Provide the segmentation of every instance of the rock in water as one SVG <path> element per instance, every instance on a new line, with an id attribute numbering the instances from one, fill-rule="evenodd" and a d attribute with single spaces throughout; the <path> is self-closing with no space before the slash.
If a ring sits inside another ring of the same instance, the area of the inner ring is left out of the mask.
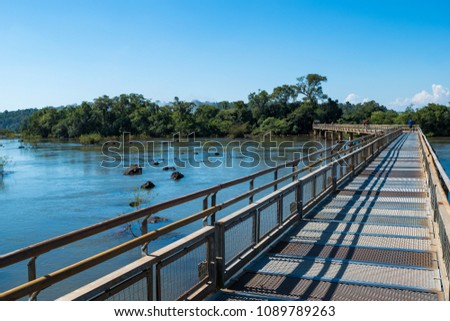
<path id="1" fill-rule="evenodd" d="M 155 187 L 155 184 L 153 182 L 149 181 L 145 182 L 142 186 L 141 184 L 141 189 L 151 189 Z"/>
<path id="2" fill-rule="evenodd" d="M 171 175 L 171 179 L 175 180 L 179 180 L 183 178 L 184 176 L 183 174 L 177 171 L 175 173 L 174 171 Z"/>
<path id="3" fill-rule="evenodd" d="M 135 201 L 129 203 L 130 207 L 137 207 L 141 204 L 139 202 Z"/>
<path id="4" fill-rule="evenodd" d="M 176 168 L 172 166 L 166 166 L 162 168 L 162 170 L 167 171 L 171 170 L 172 171 L 176 171 Z"/>
<path id="5" fill-rule="evenodd" d="M 142 167 L 141 167 L 136 164 L 132 164 L 131 166 L 124 171 L 124 175 L 141 175 L 142 173 Z"/>
<path id="6" fill-rule="evenodd" d="M 163 217 L 155 216 L 151 216 L 148 220 L 149 225 L 150 224 L 153 224 L 164 221 L 168 221 L 168 219 Z"/>

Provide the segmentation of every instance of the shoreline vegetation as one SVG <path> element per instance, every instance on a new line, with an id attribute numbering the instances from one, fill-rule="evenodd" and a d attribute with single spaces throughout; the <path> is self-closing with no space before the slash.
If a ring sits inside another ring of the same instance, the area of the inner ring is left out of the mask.
<path id="1" fill-rule="evenodd" d="M 21 138 L 34 139 L 45 138 L 76 139 L 83 144 L 96 144 L 110 137 L 119 137 L 126 131 L 135 137 L 152 138 L 169 138 L 176 132 L 185 137 L 193 133 L 198 137 L 222 137 L 239 138 L 259 136 L 270 132 L 275 136 L 291 136 L 311 133 L 313 121 L 324 123 L 353 123 L 360 124 L 367 120 L 369 124 L 406 124 L 410 118 L 429 136 L 450 136 L 450 106 L 431 103 L 424 107 L 415 109 L 410 105 L 402 112 L 391 110 L 373 100 L 356 104 L 339 102 L 323 93 L 322 84 L 327 81 L 327 77 L 316 74 L 310 74 L 297 78 L 297 84 L 276 86 L 270 93 L 264 89 L 248 94 L 248 103 L 242 100 L 214 102 L 182 101 L 176 96 L 172 102 L 163 104 L 155 102 L 139 94 L 122 94 L 116 97 L 102 96 L 90 102 L 57 107 L 47 107 L 40 109 L 27 109 L 0 113 L 0 138 L 15 138 L 20 132 Z"/>

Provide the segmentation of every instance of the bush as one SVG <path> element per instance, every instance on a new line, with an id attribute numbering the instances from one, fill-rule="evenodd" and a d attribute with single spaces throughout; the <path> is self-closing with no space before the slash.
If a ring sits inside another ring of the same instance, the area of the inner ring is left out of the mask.
<path id="1" fill-rule="evenodd" d="M 80 143 L 85 145 L 92 144 L 96 144 L 100 142 L 102 138 L 102 136 L 98 133 L 93 133 L 89 134 L 85 134 L 80 136 L 79 139 Z"/>

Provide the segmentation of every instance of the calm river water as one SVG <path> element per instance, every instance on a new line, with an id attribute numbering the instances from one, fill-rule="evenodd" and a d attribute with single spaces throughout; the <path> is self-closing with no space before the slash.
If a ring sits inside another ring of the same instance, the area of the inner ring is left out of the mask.
<path id="1" fill-rule="evenodd" d="M 0 255 L 128 212 L 134 210 L 128 205 L 138 196 L 147 200 L 147 204 L 153 204 L 199 190 L 267 168 L 269 157 L 279 163 L 298 157 L 305 143 L 314 138 L 306 136 L 284 140 L 290 141 L 286 155 L 280 155 L 276 149 L 247 148 L 247 154 L 232 150 L 219 151 L 219 156 L 211 158 L 215 150 L 196 149 L 198 154 L 191 151 L 176 153 L 166 144 L 155 143 L 155 147 L 148 158 L 161 162 L 159 166 L 144 166 L 143 175 L 133 176 L 123 176 L 124 166 L 108 168 L 100 164 L 111 159 L 104 156 L 100 146 L 83 146 L 77 143 L 40 141 L 32 143 L 21 143 L 16 140 L 0 140 L 0 156 L 7 156 L 9 160 L 5 176 L 0 181 Z M 37 274 L 42 275 L 80 260 L 128 240 L 134 236 L 124 227 L 119 227 L 99 235 L 47 253 L 37 259 Z M 40 293 L 39 299 L 52 299 L 140 257 L 140 252 L 136 250 L 127 253 L 77 277 L 67 280 Z M 0 270 L 0 292 L 26 281 L 27 271 L 26 264 L 22 262 Z M 155 229 L 201 210 L 202 201 L 198 200 L 157 214 L 169 220 L 150 225 L 148 229 Z M 202 225 L 198 222 L 179 230 L 151 243 L 150 250 L 157 249 L 186 235 Z M 174 163 L 185 160 L 189 157 L 199 161 L 198 166 L 189 165 L 185 168 L 178 168 L 186 177 L 177 182 L 170 179 L 171 172 L 162 170 L 163 163 L 168 160 L 168 165 L 181 165 Z M 218 203 L 248 189 L 248 182 L 218 194 Z M 157 186 L 149 194 L 140 192 L 138 187 L 149 179 Z M 244 156 L 259 157 L 261 161 L 253 166 L 243 166 L 240 162 L 250 160 Z M 255 181 L 256 186 L 273 178 L 272 174 Z M 222 217 L 247 201 L 219 213 Z M 204 161 L 207 156 L 216 166 L 208 167 Z M 138 154 L 130 153 L 130 161 L 137 162 Z M 230 140 L 217 140 L 223 145 L 230 144 Z M 138 234 L 138 224 L 130 226 Z M 283 173 L 288 173 L 292 169 L 286 169 Z"/>
<path id="2" fill-rule="evenodd" d="M 154 143 L 156 147 L 148 158 L 161 162 L 159 166 L 145 166 L 143 176 L 126 176 L 122 174 L 124 167 L 108 168 L 101 166 L 102 161 L 111 160 L 102 154 L 101 147 L 83 146 L 77 143 L 39 141 L 32 144 L 20 143 L 16 140 L 0 140 L 0 156 L 7 156 L 10 162 L 6 168 L 6 174 L 0 181 L 0 255 L 128 212 L 133 209 L 128 205 L 139 195 L 147 200 L 147 204 L 153 204 L 218 184 L 266 168 L 270 158 L 280 163 L 299 156 L 305 143 L 314 138 L 306 136 L 286 140 L 291 142 L 284 157 L 275 149 L 248 148 L 247 153 L 262 160 L 254 166 L 242 166 L 242 161 L 248 160 L 243 154 L 234 150 L 219 151 L 219 156 L 209 159 L 223 163 L 209 168 L 202 160 L 215 154 L 198 148 L 198 155 L 190 151 L 176 153 L 165 144 Z M 128 240 L 134 236 L 124 227 L 119 227 L 86 240 L 50 252 L 37 259 L 37 274 L 41 275 L 73 263 Z M 137 250 L 131 251 L 96 268 L 58 284 L 40 294 L 39 299 L 52 299 L 132 261 L 141 256 Z M 25 263 L 20 263 L 0 270 L 0 292 L 26 281 L 27 270 Z M 201 210 L 201 199 L 157 214 L 169 220 L 150 225 L 148 229 L 155 229 Z M 168 160 L 168 165 L 174 165 L 175 161 L 185 160 L 189 157 L 200 161 L 198 165 L 179 169 L 186 177 L 177 182 L 170 179 L 170 172 L 162 170 L 163 163 Z M 450 173 L 450 138 L 431 138 L 431 143 L 447 172 Z M 151 243 L 150 250 L 154 250 L 186 235 L 201 226 L 199 222 L 179 230 Z M 248 189 L 247 183 L 218 194 L 218 203 Z M 157 185 L 148 195 L 136 189 L 148 179 Z M 245 201 L 218 214 L 222 217 L 247 202 Z M 270 180 L 272 174 L 255 181 L 256 186 Z M 131 161 L 137 161 L 137 153 L 131 153 Z M 135 233 L 139 233 L 137 223 L 131 227 Z M 217 140 L 225 146 L 230 140 Z M 19 149 L 20 144 L 26 147 Z M 287 168 L 284 173 L 291 171 Z"/>

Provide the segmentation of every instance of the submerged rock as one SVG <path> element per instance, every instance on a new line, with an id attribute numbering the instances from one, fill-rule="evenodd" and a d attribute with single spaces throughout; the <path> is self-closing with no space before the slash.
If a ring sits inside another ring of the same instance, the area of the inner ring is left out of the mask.
<path id="1" fill-rule="evenodd" d="M 131 202 L 129 204 L 130 207 L 137 207 L 141 204 L 139 202 L 135 201 Z"/>
<path id="2" fill-rule="evenodd" d="M 142 173 L 142 167 L 141 167 L 136 164 L 132 164 L 131 166 L 124 171 L 124 175 L 141 175 Z"/>
<path id="3" fill-rule="evenodd" d="M 145 182 L 142 186 L 141 184 L 141 189 L 151 189 L 155 187 L 155 184 L 153 182 L 149 181 Z"/>
<path id="4" fill-rule="evenodd" d="M 168 221 L 168 219 L 163 217 L 155 216 L 151 216 L 148 220 L 149 225 L 150 224 L 153 224 L 164 221 Z"/>
<path id="5" fill-rule="evenodd" d="M 171 170 L 172 171 L 176 171 L 176 167 L 172 166 L 166 166 L 162 168 L 162 170 L 167 171 Z"/>
<path id="6" fill-rule="evenodd" d="M 175 173 L 174 171 L 171 175 L 171 179 L 175 180 L 179 180 L 183 178 L 184 176 L 183 174 L 177 171 Z"/>

